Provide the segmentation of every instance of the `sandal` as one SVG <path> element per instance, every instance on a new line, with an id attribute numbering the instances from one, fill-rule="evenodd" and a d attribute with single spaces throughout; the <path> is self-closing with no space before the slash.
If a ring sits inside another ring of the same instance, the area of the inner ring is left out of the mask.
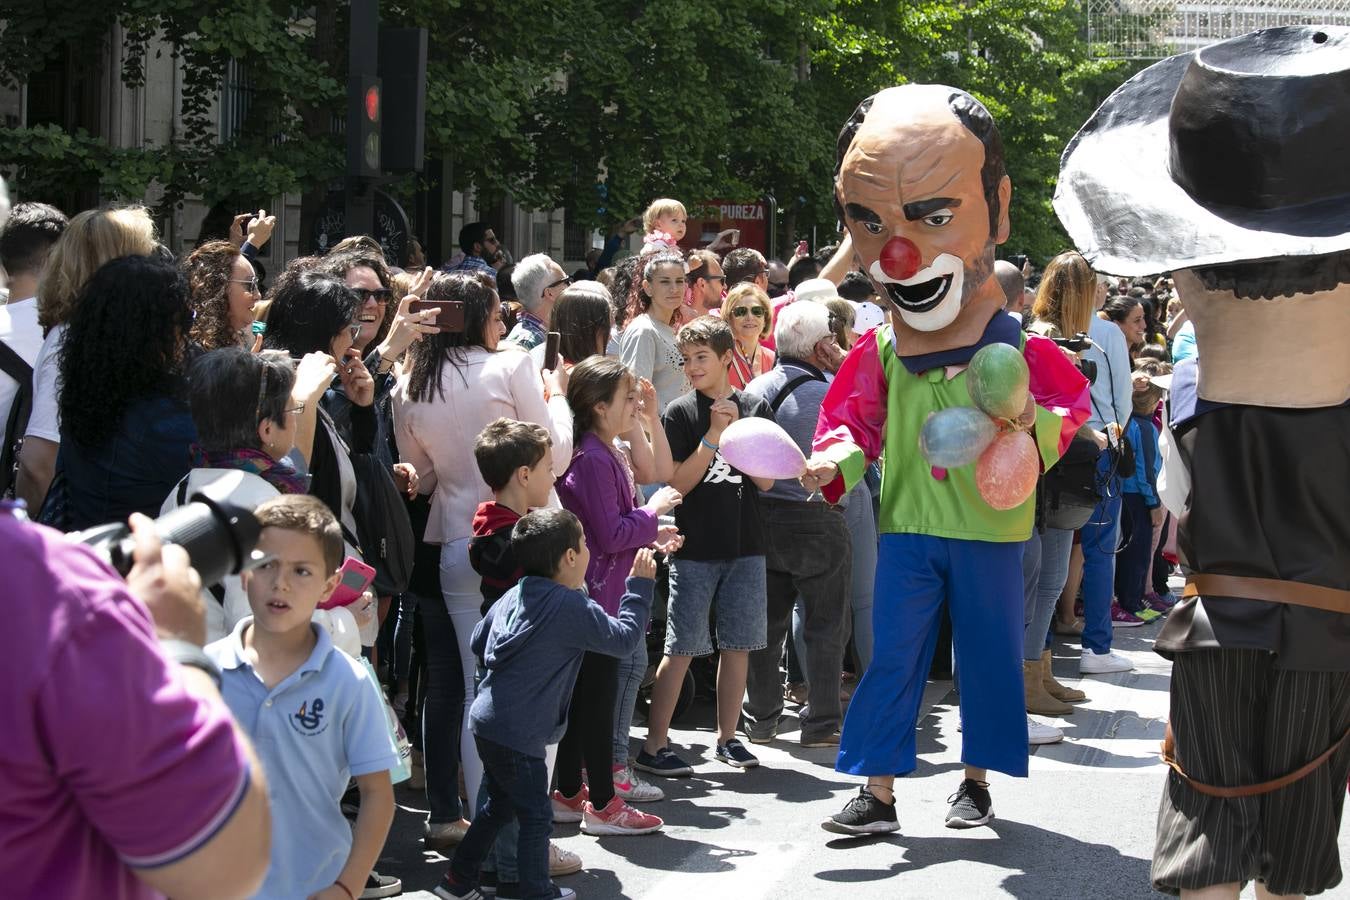
<path id="1" fill-rule="evenodd" d="M 1083 633 L 1084 627 L 1084 621 L 1080 618 L 1076 618 L 1069 622 L 1064 622 L 1056 617 L 1053 621 L 1052 625 L 1052 629 L 1055 634 L 1070 636 L 1079 636 Z"/>

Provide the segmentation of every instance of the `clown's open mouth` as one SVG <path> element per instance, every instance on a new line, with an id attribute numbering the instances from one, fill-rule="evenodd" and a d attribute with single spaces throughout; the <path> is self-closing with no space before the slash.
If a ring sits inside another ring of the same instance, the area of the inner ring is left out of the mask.
<path id="1" fill-rule="evenodd" d="M 885 284 L 890 299 L 903 310 L 914 313 L 924 313 L 936 308 L 944 299 L 951 285 L 953 278 L 951 273 L 913 285 L 904 285 L 896 283 Z"/>

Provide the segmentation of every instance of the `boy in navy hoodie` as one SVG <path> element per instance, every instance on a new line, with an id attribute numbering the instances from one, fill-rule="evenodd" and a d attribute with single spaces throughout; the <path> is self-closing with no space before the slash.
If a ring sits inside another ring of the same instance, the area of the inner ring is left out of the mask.
<path id="1" fill-rule="evenodd" d="M 564 509 L 541 509 L 523 516 L 512 529 L 511 548 L 524 573 L 523 579 L 492 606 L 472 637 L 472 650 L 484 660 L 487 671 L 470 711 L 470 723 L 484 767 L 488 796 L 456 852 L 449 870 L 434 894 L 448 900 L 477 900 L 479 869 L 501 828 L 514 819 L 519 821 L 518 865 L 521 893 L 526 900 L 575 897 L 574 892 L 552 885 L 548 875 L 548 841 L 552 820 L 544 747 L 561 739 L 565 731 L 572 690 L 584 651 L 592 651 L 624 658 L 645 638 L 654 588 L 655 562 L 649 548 L 638 552 L 616 620 L 583 593 L 589 556 L 580 520 Z"/>

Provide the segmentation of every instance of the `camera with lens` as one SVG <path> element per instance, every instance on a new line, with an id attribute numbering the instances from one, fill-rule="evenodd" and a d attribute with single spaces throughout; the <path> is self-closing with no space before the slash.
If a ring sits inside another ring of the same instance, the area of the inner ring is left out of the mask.
<path id="1" fill-rule="evenodd" d="M 163 543 L 179 545 L 185 549 L 204 586 L 216 585 L 227 576 L 255 567 L 266 559 L 255 548 L 262 529 L 252 511 L 210 496 L 206 491 L 194 493 L 188 503 L 163 515 L 154 521 L 155 531 Z M 111 523 L 70 534 L 69 539 L 88 545 L 106 559 L 117 572 L 125 578 L 132 568 L 135 542 L 127 523 Z"/>
<path id="2" fill-rule="evenodd" d="M 1086 332 L 1080 332 L 1069 338 L 1057 338 L 1053 339 L 1056 345 L 1071 352 L 1078 353 L 1090 348 L 1093 344 Z M 1091 384 L 1095 383 L 1097 375 L 1097 366 L 1095 361 L 1079 359 L 1075 365 Z"/>

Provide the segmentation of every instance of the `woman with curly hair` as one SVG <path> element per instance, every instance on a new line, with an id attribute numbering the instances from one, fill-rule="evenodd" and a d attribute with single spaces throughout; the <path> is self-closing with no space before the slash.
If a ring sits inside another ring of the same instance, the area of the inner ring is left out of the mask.
<path id="1" fill-rule="evenodd" d="M 254 320 L 254 305 L 261 297 L 258 278 L 252 265 L 236 246 L 227 241 L 209 241 L 192 252 L 182 264 L 188 280 L 189 299 L 194 318 L 190 333 L 190 339 L 204 351 L 247 345 L 250 326 Z"/>
<path id="2" fill-rule="evenodd" d="M 190 449 L 197 436 L 186 398 L 183 370 L 191 317 L 184 277 L 169 260 L 147 256 L 127 256 L 107 262 L 90 278 L 74 306 L 60 350 L 61 444 L 57 462 L 58 484 L 53 487 L 52 499 L 66 515 L 57 523 L 73 530 L 125 519 L 135 511 L 154 517 L 168 493 L 191 467 Z"/>
<path id="3" fill-rule="evenodd" d="M 148 211 L 142 207 L 117 208 L 107 207 L 83 212 L 73 217 L 61 237 L 50 250 L 40 278 L 37 294 L 39 322 L 46 337 L 34 364 L 32 409 L 19 459 L 16 493 L 33 511 L 40 508 L 53 478 L 60 438 L 59 385 L 59 349 L 66 325 L 89 278 L 108 260 L 129 255 L 148 255 L 156 249 L 156 230 Z"/>

